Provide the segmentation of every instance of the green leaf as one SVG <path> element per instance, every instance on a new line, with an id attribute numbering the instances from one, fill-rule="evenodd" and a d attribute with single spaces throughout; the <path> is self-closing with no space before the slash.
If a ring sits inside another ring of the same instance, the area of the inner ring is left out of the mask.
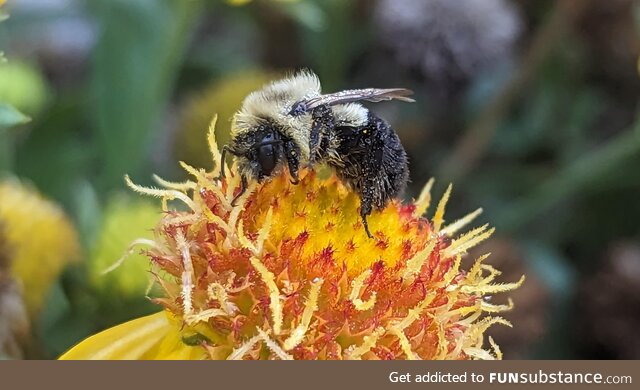
<path id="1" fill-rule="evenodd" d="M 31 120 L 29 117 L 23 114 L 12 106 L 8 104 L 4 103 L 0 103 L 0 130 L 8 128 L 27 123 Z"/>
<path id="2" fill-rule="evenodd" d="M 302 32 L 302 38 L 305 43 L 303 50 L 310 60 L 313 69 L 320 77 L 324 88 L 331 90 L 338 89 L 345 76 L 348 65 L 353 56 L 359 52 L 359 47 L 362 43 L 363 31 L 359 31 L 353 19 L 354 3 L 340 0 L 327 0 L 319 3 L 301 2 L 297 7 L 288 9 L 289 14 L 305 28 Z"/>
<path id="3" fill-rule="evenodd" d="M 90 182 L 86 180 L 81 180 L 74 187 L 73 196 L 73 214 L 80 233 L 80 238 L 84 248 L 89 248 L 93 247 L 95 241 L 102 221 L 102 215 L 98 195 Z"/>
<path id="4" fill-rule="evenodd" d="M 202 3 L 198 1 L 148 0 L 133 1 L 125 0 L 101 0 L 92 3 L 102 31 L 94 53 L 94 64 L 92 77 L 94 112 L 93 119 L 97 129 L 102 171 L 101 184 L 102 189 L 122 185 L 122 178 L 125 173 L 137 175 L 148 160 L 151 137 L 161 129 L 163 110 L 169 96 L 191 29 L 196 25 L 192 22 Z"/>

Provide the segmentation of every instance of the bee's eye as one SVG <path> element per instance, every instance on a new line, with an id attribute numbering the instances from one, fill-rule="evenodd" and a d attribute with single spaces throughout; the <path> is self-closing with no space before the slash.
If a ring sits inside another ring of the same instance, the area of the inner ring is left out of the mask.
<path id="1" fill-rule="evenodd" d="M 270 134 L 263 138 L 262 142 L 258 145 L 257 156 L 261 169 L 261 176 L 270 176 L 272 172 L 276 166 L 278 157 L 277 153 L 279 149 L 277 141 L 275 141 L 273 136 Z"/>

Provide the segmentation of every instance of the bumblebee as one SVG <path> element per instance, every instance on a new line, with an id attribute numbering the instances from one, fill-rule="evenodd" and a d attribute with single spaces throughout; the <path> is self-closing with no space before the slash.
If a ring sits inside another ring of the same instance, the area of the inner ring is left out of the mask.
<path id="1" fill-rule="evenodd" d="M 363 101 L 376 102 L 395 99 L 407 102 L 414 102 L 409 96 L 413 91 L 399 88 L 387 89 L 372 88 L 349 90 L 328 94 L 322 94 L 320 81 L 316 75 L 309 71 L 302 71 L 289 77 L 272 83 L 246 97 L 232 121 L 231 143 L 223 147 L 222 158 L 223 162 L 227 153 L 235 156 L 241 179 L 241 189 L 234 201 L 245 192 L 249 180 L 263 181 L 287 167 L 293 184 L 299 183 L 298 173 L 301 167 L 325 163 L 334 169 L 339 179 L 360 196 L 361 203 L 360 212 L 366 234 L 372 239 L 367 220 L 373 209 L 383 209 L 391 198 L 399 196 L 405 188 L 408 180 L 408 165 L 407 156 L 397 135 L 388 124 L 358 102 Z M 222 164 L 221 175 L 224 176 L 224 164 Z"/>

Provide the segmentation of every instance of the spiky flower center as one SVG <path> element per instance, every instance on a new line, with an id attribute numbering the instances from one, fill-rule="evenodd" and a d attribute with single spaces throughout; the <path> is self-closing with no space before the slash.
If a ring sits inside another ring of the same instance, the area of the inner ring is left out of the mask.
<path id="1" fill-rule="evenodd" d="M 489 295 L 517 288 L 521 283 L 494 284 L 498 271 L 484 263 L 486 256 L 480 257 L 468 272 L 460 270 L 461 259 L 468 249 L 491 235 L 494 230 L 485 225 L 461 234 L 457 232 L 480 214 L 479 210 L 449 225 L 444 226 L 444 212 L 451 190 L 451 185 L 438 204 L 431 220 L 422 217 L 429 207 L 431 180 L 417 201 L 407 206 L 395 201 L 369 219 L 375 239 L 367 238 L 359 218 L 359 199 L 335 178 L 321 179 L 312 171 L 307 171 L 298 186 L 291 185 L 285 173 L 261 185 L 253 184 L 233 207 L 230 202 L 239 191 L 240 178 L 232 173 L 226 179 L 216 180 L 219 168 L 209 172 L 181 164 L 195 179 L 182 183 L 171 183 L 158 179 L 164 189 L 143 188 L 127 181 L 137 191 L 162 198 L 165 216 L 156 229 L 156 238 L 148 252 L 166 296 L 158 299 L 173 315 L 181 326 L 184 342 L 201 345 L 211 358 L 350 359 L 449 359 L 502 357 L 498 348 L 490 338 L 491 350 L 484 349 L 483 332 L 494 323 L 510 324 L 505 320 L 490 314 L 510 309 L 511 304 L 495 305 L 485 298 Z M 214 160 L 220 161 L 212 125 L 209 141 Z M 177 199 L 186 205 L 187 210 L 170 209 L 166 203 Z"/>

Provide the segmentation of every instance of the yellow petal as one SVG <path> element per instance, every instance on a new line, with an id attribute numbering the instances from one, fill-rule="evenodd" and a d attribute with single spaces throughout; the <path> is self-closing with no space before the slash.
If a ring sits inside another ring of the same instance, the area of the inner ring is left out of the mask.
<path id="1" fill-rule="evenodd" d="M 160 312 L 155 314 L 139 318 L 108 329 L 84 340 L 62 355 L 59 359 L 64 360 L 139 360 L 166 359 L 170 360 L 185 359 L 198 359 L 204 357 L 204 349 L 198 346 L 189 346 L 183 343 L 178 327 L 171 323 L 165 312 Z"/>

